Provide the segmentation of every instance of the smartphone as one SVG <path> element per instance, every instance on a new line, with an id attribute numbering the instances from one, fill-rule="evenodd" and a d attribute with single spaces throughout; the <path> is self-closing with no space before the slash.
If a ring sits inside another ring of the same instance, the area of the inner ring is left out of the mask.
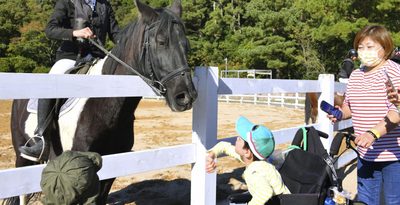
<path id="1" fill-rule="evenodd" d="M 391 79 L 386 71 L 387 70 L 383 70 L 383 71 L 385 74 L 387 78 L 387 80 L 386 84 L 390 86 L 391 86 L 392 90 L 396 93 L 398 93 L 397 89 L 396 88 L 393 84 L 391 80 Z M 400 105 L 395 107 L 397 108 L 397 109 L 400 114 Z M 397 100 L 397 95 L 396 98 Z"/>
<path id="2" fill-rule="evenodd" d="M 392 82 L 391 79 L 386 71 L 387 70 L 383 70 L 383 71 L 385 74 L 387 78 L 387 82 L 386 83 L 391 86 L 392 90 L 396 92 L 397 94 L 397 91 Z"/>
<path id="3" fill-rule="evenodd" d="M 338 109 L 334 107 L 334 106 L 323 100 L 322 102 L 321 100 L 320 106 L 321 110 L 322 110 L 327 113 L 327 114 L 332 115 L 338 120 L 341 120 L 342 118 L 343 113 Z"/>

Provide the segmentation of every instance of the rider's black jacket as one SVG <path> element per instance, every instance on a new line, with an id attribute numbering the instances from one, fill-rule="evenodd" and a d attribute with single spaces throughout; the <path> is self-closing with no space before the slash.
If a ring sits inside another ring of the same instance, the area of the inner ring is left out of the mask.
<path id="1" fill-rule="evenodd" d="M 67 59 L 76 60 L 79 52 L 84 56 L 89 53 L 91 53 L 93 57 L 98 57 L 102 58 L 106 55 L 102 51 L 87 42 L 82 44 L 77 41 L 72 35 L 75 21 L 75 3 L 84 3 L 84 0 L 58 0 L 55 6 L 53 14 L 52 14 L 45 30 L 47 37 L 51 39 L 62 40 L 61 46 L 57 49 L 56 60 L 63 59 Z M 116 43 L 118 39 L 119 28 L 114 13 L 110 4 L 107 0 L 96 0 L 95 12 L 90 10 L 90 14 L 85 18 L 89 19 L 88 25 L 101 43 L 104 45 L 107 34 L 112 41 Z"/>
<path id="2" fill-rule="evenodd" d="M 339 73 L 339 78 L 349 78 L 351 74 L 354 69 L 354 63 L 351 58 L 347 58 L 343 61 L 342 66 Z"/>

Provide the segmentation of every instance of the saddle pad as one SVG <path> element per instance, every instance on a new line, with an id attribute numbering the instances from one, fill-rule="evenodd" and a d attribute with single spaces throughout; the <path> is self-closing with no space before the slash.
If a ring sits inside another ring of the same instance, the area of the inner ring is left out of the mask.
<path id="1" fill-rule="evenodd" d="M 63 115 L 69 111 L 74 108 L 74 106 L 78 103 L 79 99 L 80 98 L 69 98 L 62 106 L 60 109 L 59 117 L 63 116 Z M 90 67 L 88 73 L 87 71 L 86 75 L 101 75 L 101 69 L 103 65 L 105 60 L 107 57 L 106 58 L 99 60 L 94 61 L 96 62 L 96 63 Z M 31 113 L 37 114 L 38 103 L 38 99 L 30 99 L 27 106 L 27 110 L 30 114 Z"/>
<path id="2" fill-rule="evenodd" d="M 79 99 L 80 98 L 68 98 L 66 102 L 64 103 L 60 109 L 59 117 L 60 117 L 72 109 L 77 103 Z M 31 113 L 37 114 L 38 102 L 39 99 L 29 99 L 29 101 L 27 106 L 27 110 L 30 114 Z"/>

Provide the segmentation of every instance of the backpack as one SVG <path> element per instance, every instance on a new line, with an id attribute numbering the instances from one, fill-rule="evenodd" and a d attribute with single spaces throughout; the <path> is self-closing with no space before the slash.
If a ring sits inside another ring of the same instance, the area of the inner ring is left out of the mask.
<path id="1" fill-rule="evenodd" d="M 323 204 L 330 186 L 333 184 L 331 174 L 332 176 L 331 168 L 326 161 L 329 156 L 322 143 L 319 137 L 328 137 L 325 133 L 318 131 L 313 127 L 303 127 L 297 131 L 291 145 L 298 147 L 297 149 L 293 149 L 288 153 L 282 166 L 279 171 L 285 184 L 291 192 L 293 194 L 299 194 L 299 198 L 295 199 L 297 204 L 307 204 L 312 205 Z M 308 197 L 300 197 L 304 194 L 308 195 Z"/>

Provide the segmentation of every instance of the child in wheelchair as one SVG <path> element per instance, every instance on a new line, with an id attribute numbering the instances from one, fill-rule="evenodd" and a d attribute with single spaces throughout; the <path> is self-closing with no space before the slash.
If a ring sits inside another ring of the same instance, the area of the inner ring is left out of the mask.
<path id="1" fill-rule="evenodd" d="M 283 182 L 280 173 L 276 170 L 275 166 L 267 162 L 266 159 L 271 155 L 274 150 L 275 146 L 274 138 L 272 132 L 266 127 L 262 125 L 258 125 L 254 124 L 244 117 L 240 116 L 236 123 L 236 130 L 239 135 L 234 146 L 227 142 L 220 142 L 210 149 L 206 160 L 206 171 L 210 173 L 215 171 L 217 165 L 215 158 L 223 154 L 230 156 L 240 161 L 246 165 L 246 168 L 243 174 L 243 177 L 247 185 L 251 198 L 248 204 L 251 205 L 264 205 L 269 199 L 275 195 L 285 194 L 289 194 L 290 192 Z"/>

